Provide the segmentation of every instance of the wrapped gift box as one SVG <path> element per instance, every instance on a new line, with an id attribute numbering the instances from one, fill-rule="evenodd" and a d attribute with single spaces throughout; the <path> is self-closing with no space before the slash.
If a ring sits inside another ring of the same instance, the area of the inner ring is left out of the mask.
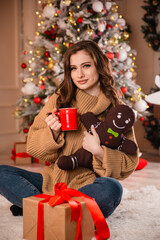
<path id="1" fill-rule="evenodd" d="M 15 162 L 16 165 L 18 165 L 31 164 L 32 162 L 32 157 L 27 154 L 26 151 L 26 143 L 24 142 L 16 142 L 14 145 L 14 149 L 12 150 L 12 154 L 13 154 L 12 158 Z"/>
<path id="2" fill-rule="evenodd" d="M 44 205 L 44 240 L 76 240 L 77 223 L 75 219 L 71 223 L 71 211 L 69 203 L 63 203 L 59 205 L 52 207 L 46 202 Z M 29 197 L 23 199 L 23 238 L 29 240 L 37 240 L 37 228 L 38 208 L 38 202 L 44 199 L 37 197 Z M 81 221 L 82 235 L 82 240 L 91 240 L 94 235 L 94 223 L 89 211 L 83 199 L 79 197 L 75 199 L 81 203 L 82 217 Z"/>

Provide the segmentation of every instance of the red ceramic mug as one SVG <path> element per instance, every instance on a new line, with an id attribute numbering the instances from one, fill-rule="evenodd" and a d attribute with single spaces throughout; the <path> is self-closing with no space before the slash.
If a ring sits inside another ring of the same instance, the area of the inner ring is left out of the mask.
<path id="1" fill-rule="evenodd" d="M 62 131 L 76 130 L 78 129 L 77 118 L 77 108 L 61 108 L 60 107 L 59 112 L 55 112 L 54 114 L 59 116 L 61 124 L 62 125 L 61 128 Z"/>

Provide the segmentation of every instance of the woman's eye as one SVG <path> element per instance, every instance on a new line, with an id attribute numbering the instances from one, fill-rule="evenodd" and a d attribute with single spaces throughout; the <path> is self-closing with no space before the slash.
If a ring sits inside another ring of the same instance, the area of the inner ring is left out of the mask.
<path id="1" fill-rule="evenodd" d="M 87 64 L 82 67 L 87 68 L 88 68 L 92 65 L 89 64 Z"/>
<path id="2" fill-rule="evenodd" d="M 71 71 L 77 69 L 75 67 L 71 67 Z"/>

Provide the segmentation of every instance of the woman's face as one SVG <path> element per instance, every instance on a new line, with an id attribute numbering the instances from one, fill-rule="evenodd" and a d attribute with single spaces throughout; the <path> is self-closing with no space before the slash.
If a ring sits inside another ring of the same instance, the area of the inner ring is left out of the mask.
<path id="1" fill-rule="evenodd" d="M 91 95 L 98 96 L 98 95 L 100 91 L 99 74 L 92 58 L 85 50 L 81 50 L 71 56 L 70 58 L 71 76 L 72 80 L 77 87 L 78 88 L 85 91 L 86 92 Z"/>

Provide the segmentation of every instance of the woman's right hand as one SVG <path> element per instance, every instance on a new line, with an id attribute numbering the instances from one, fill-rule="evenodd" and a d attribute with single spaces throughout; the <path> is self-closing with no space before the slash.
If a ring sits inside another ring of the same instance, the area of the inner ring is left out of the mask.
<path id="1" fill-rule="evenodd" d="M 52 111 L 52 114 L 49 115 L 45 120 L 45 121 L 52 131 L 52 132 L 56 141 L 57 137 L 58 138 L 60 132 L 61 126 L 61 124 L 58 117 L 53 113 L 57 112 L 57 110 L 55 107 Z"/>

